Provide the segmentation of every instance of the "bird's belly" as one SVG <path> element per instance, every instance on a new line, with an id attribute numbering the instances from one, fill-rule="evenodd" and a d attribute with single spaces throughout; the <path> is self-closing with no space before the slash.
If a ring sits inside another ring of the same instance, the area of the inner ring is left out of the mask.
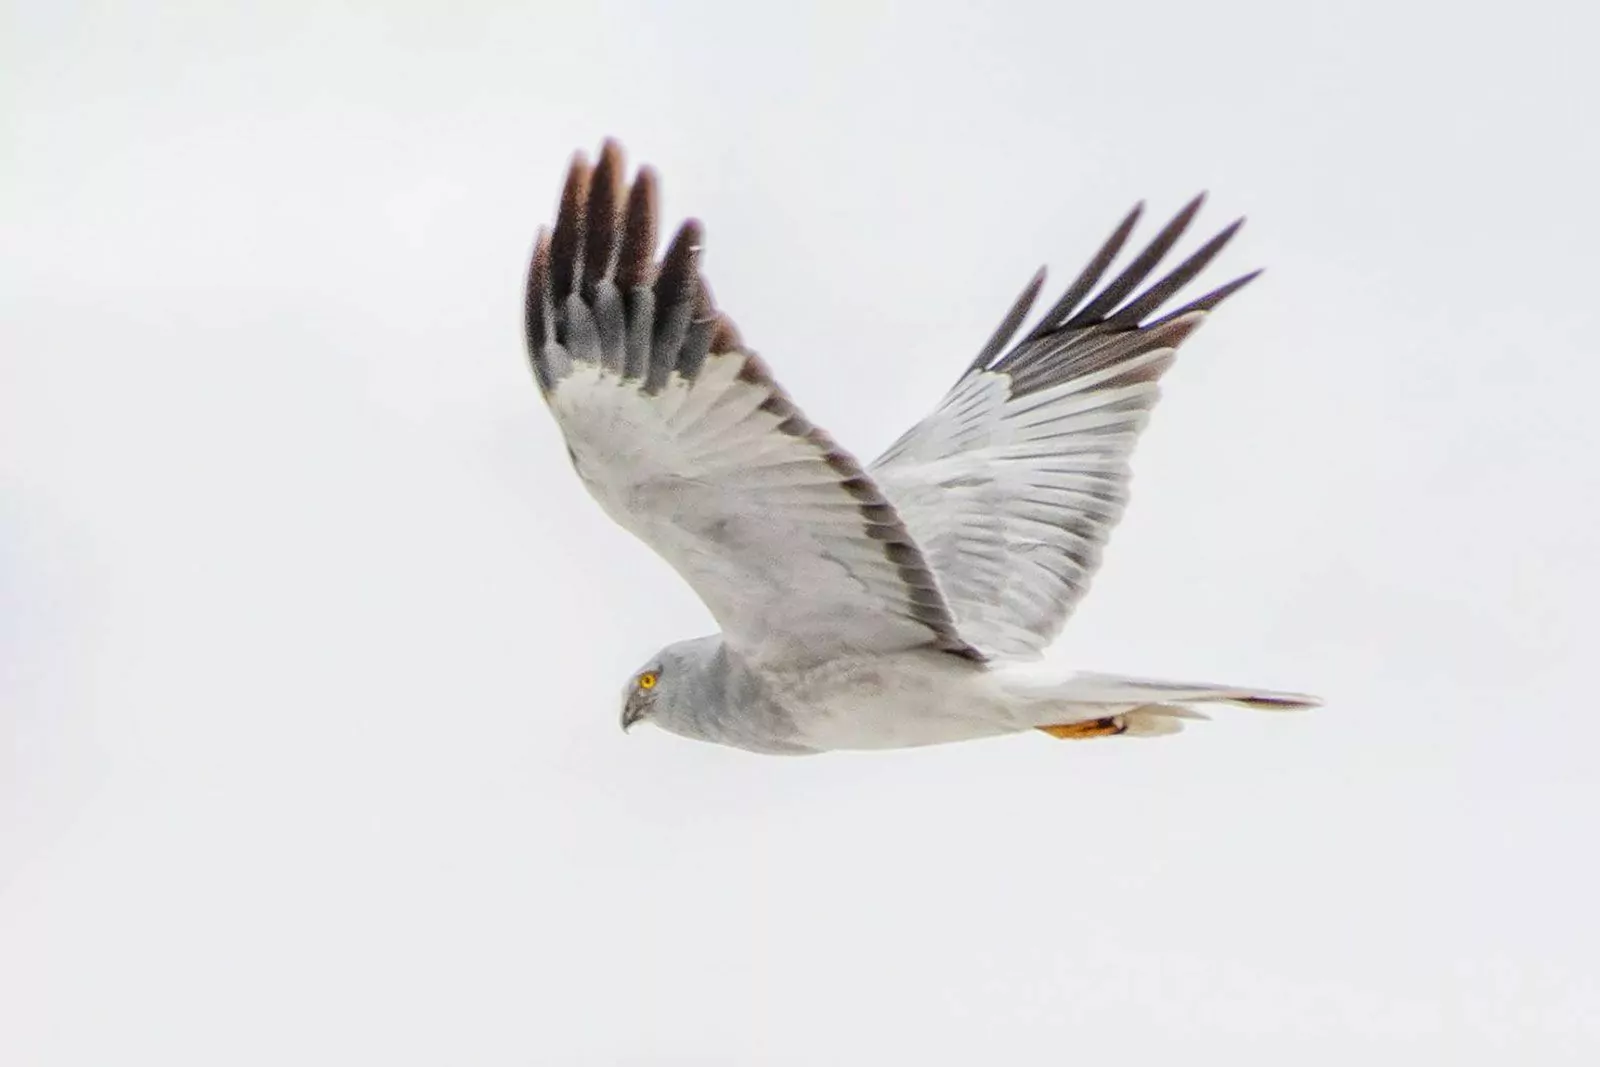
<path id="1" fill-rule="evenodd" d="M 913 652 L 898 656 L 835 661 L 795 678 L 782 701 L 801 741 L 815 750 L 903 748 L 973 739 L 1013 732 L 1019 728 L 979 668 L 943 653 Z"/>

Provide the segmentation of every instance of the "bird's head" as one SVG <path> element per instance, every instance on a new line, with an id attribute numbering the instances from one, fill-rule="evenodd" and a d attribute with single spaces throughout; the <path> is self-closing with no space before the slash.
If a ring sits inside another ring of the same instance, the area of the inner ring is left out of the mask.
<path id="1" fill-rule="evenodd" d="M 625 731 L 640 721 L 649 721 L 675 732 L 681 732 L 714 697 L 712 681 L 716 675 L 713 668 L 720 639 L 715 636 L 670 644 L 632 673 L 624 689 L 620 724 Z"/>
<path id="2" fill-rule="evenodd" d="M 663 692 L 670 684 L 664 672 L 662 658 L 658 656 L 634 672 L 624 690 L 621 717 L 621 727 L 625 733 L 636 723 L 650 716 Z"/>

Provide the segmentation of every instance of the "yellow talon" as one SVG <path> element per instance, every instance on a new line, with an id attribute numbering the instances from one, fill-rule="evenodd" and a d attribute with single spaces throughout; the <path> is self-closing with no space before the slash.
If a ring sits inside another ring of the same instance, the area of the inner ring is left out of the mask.
<path id="1" fill-rule="evenodd" d="M 1036 729 L 1058 739 L 1085 739 L 1122 734 L 1128 728 L 1125 720 L 1121 715 L 1073 723 L 1043 726 Z"/>

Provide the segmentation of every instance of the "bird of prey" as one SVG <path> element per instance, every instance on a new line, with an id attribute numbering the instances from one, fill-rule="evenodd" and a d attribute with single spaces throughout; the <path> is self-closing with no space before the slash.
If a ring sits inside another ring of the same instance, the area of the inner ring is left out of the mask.
<path id="1" fill-rule="evenodd" d="M 1317 698 L 1254 688 L 1027 669 L 1019 665 L 1042 654 L 1084 594 L 1127 498 L 1130 455 L 1177 350 L 1216 306 L 1255 277 L 1249 273 L 1163 314 L 1163 307 L 1225 246 L 1243 220 L 1231 224 L 1163 276 L 1146 282 L 1195 217 L 1202 199 L 1191 201 L 1119 272 L 1105 278 L 1141 213 L 1135 207 L 1051 308 L 1018 336 L 1045 279 L 1039 271 L 940 404 L 871 464 L 863 464 L 807 418 L 715 304 L 700 271 L 702 226 L 685 221 L 657 260 L 657 178 L 647 166 L 628 181 L 621 149 L 608 140 L 592 166 L 580 152 L 570 166 L 554 225 L 537 236 L 527 284 L 526 333 L 533 371 L 582 481 L 607 514 L 669 562 L 707 604 L 722 633 L 667 645 L 631 675 L 622 697 L 622 727 L 644 721 L 686 737 L 771 754 L 908 747 L 1037 730 L 1059 738 L 1169 734 L 1200 715 L 1190 705 L 1220 702 L 1272 710 L 1316 706 Z"/>

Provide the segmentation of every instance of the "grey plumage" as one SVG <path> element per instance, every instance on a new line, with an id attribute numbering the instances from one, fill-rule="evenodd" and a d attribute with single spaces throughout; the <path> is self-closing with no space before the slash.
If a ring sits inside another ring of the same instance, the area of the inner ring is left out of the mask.
<path id="1" fill-rule="evenodd" d="M 1040 727 L 1063 736 L 1171 731 L 1190 703 L 1220 700 L 1261 707 L 1307 706 L 1313 698 L 1244 688 L 1069 675 L 1042 684 L 1011 671 L 1006 662 L 1038 655 L 1084 593 L 1127 498 L 1128 458 L 1176 351 L 1213 308 L 1256 276 L 1248 273 L 1156 319 L 1162 307 L 1211 262 L 1239 230 L 1236 220 L 1154 282 L 1147 282 L 1193 221 L 1203 198 L 1191 200 L 1121 271 L 1105 279 L 1141 214 L 1135 207 L 1042 318 L 1017 339 L 1045 280 L 1037 273 L 941 404 L 870 465 L 863 465 L 805 416 L 717 308 L 701 272 L 702 226 L 687 220 L 656 259 L 658 182 L 646 167 L 628 184 L 619 147 L 608 141 L 593 168 L 579 155 L 569 170 L 553 230 L 539 232 L 528 276 L 525 322 L 532 366 L 580 477 L 608 514 L 657 550 L 695 587 L 723 628 L 722 634 L 668 646 L 629 683 L 623 724 L 644 718 L 686 736 L 772 753 L 926 744 Z"/>

